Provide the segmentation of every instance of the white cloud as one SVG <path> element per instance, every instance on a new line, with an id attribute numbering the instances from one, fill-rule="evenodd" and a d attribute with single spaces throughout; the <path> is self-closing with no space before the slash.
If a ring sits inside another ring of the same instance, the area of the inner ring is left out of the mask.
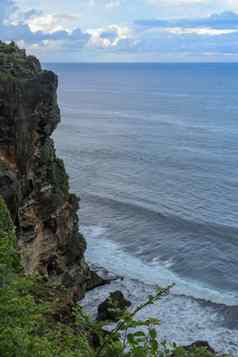
<path id="1" fill-rule="evenodd" d="M 211 2 L 207 0 L 147 0 L 150 4 L 159 6 L 162 5 L 172 6 L 187 5 L 199 5 L 205 4 Z"/>
<path id="2" fill-rule="evenodd" d="M 69 32 L 76 28 L 79 21 L 79 17 L 77 16 L 68 15 L 64 14 L 56 14 L 54 15 L 50 14 L 46 15 L 43 14 L 30 17 L 26 20 L 26 22 L 29 26 L 32 32 L 35 32 L 39 31 L 51 33 L 58 31 L 65 31 Z"/>
<path id="3" fill-rule="evenodd" d="M 90 35 L 91 37 L 88 43 L 88 46 L 92 48 L 101 48 L 103 49 L 116 47 L 120 41 L 125 40 L 131 37 L 132 33 L 132 31 L 129 27 L 125 26 L 112 25 L 105 28 L 101 28 L 89 30 L 87 31 Z"/>
<path id="4" fill-rule="evenodd" d="M 121 23 L 119 18 L 114 22 L 109 14 L 115 13 L 111 9 L 120 7 L 122 11 L 126 5 L 125 0 L 87 0 L 87 5 L 91 1 L 91 10 L 97 17 L 97 9 L 100 15 L 100 8 L 107 12 L 109 21 L 116 24 L 108 26 L 104 24 L 104 17 L 100 26 L 84 27 L 83 32 L 78 25 L 80 20 L 78 16 L 61 14 L 47 13 L 35 9 L 23 12 L 16 8 L 13 0 L 0 0 L 0 38 L 5 41 L 16 40 L 21 47 L 25 47 L 33 53 L 39 56 L 54 61 L 57 57 L 57 61 L 80 60 L 86 52 L 90 61 L 100 55 L 104 59 L 112 58 L 118 61 L 123 58 L 143 59 L 150 60 L 161 55 L 165 57 L 170 56 L 175 60 L 189 55 L 196 56 L 223 56 L 238 56 L 238 13 L 228 12 L 207 16 L 180 18 L 180 17 L 167 20 L 144 18 L 129 25 L 117 25 Z M 174 4 L 181 4 L 185 9 L 187 5 L 208 3 L 208 0 L 151 0 L 158 4 L 167 4 L 171 9 Z M 220 0 L 209 0 L 218 3 Z M 227 4 L 229 0 L 224 0 Z M 83 14 L 87 21 L 87 16 Z M 231 0 L 230 4 L 235 3 Z"/>
<path id="5" fill-rule="evenodd" d="M 182 35 L 191 34 L 207 36 L 219 36 L 233 33 L 238 32 L 238 29 L 223 29 L 203 28 L 187 28 L 176 27 L 172 28 L 167 28 L 162 31 L 168 32 L 173 34 Z"/>
<path id="6" fill-rule="evenodd" d="M 111 46 L 111 42 L 109 39 L 103 38 L 101 36 L 102 29 L 97 29 L 95 30 L 88 30 L 88 32 L 91 36 L 91 37 L 88 43 L 88 46 L 94 48 L 107 48 Z"/>

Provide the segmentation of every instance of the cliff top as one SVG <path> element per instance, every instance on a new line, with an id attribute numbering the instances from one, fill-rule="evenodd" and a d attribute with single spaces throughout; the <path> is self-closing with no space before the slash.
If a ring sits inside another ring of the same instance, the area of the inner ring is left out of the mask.
<path id="1" fill-rule="evenodd" d="M 13 41 L 9 44 L 4 43 L 0 41 L 0 79 L 14 79 L 27 78 L 31 77 L 35 75 L 41 71 L 41 66 L 39 61 L 35 57 L 26 55 L 25 50 L 19 49 L 17 45 Z"/>

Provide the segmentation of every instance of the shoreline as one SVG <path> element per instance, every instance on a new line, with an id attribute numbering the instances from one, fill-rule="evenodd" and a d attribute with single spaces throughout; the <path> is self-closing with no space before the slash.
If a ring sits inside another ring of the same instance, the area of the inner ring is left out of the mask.
<path id="1" fill-rule="evenodd" d="M 161 326 L 157 330 L 160 341 L 166 340 L 170 342 L 174 342 L 180 345 L 186 346 L 199 341 L 205 341 L 220 354 L 229 353 L 229 357 L 237 357 L 238 349 L 238 338 L 237 334 L 238 324 L 238 306 L 227 306 L 224 304 L 219 304 L 185 295 L 180 295 L 172 290 L 169 296 L 162 299 L 158 305 L 148 308 L 137 316 L 140 318 L 153 317 L 161 319 Z M 86 293 L 85 298 L 81 301 L 82 305 L 85 309 L 92 317 L 96 317 L 97 306 L 107 298 L 110 292 L 117 290 L 121 291 L 127 299 L 132 302 L 133 307 L 145 300 L 155 290 L 155 285 L 146 284 L 138 280 L 119 275 L 109 271 L 103 267 L 99 267 L 95 262 L 89 261 L 89 265 L 102 277 L 111 279 L 110 283 L 94 289 Z M 181 321 L 183 322 L 181 327 Z"/>
<path id="2" fill-rule="evenodd" d="M 228 306 L 238 306 L 238 297 L 232 293 L 226 291 L 220 290 L 204 285 L 198 281 L 188 279 L 173 272 L 169 265 L 165 265 L 159 260 L 150 264 L 139 257 L 131 253 L 116 241 L 109 239 L 106 228 L 96 225 L 87 225 L 81 224 L 81 228 L 83 233 L 86 238 L 87 244 L 86 257 L 92 264 L 118 276 L 124 276 L 130 279 L 140 281 L 148 285 L 153 286 L 159 285 L 163 287 L 173 284 L 175 284 L 176 293 L 181 296 L 183 295 L 192 298 L 209 302 L 216 304 Z"/>

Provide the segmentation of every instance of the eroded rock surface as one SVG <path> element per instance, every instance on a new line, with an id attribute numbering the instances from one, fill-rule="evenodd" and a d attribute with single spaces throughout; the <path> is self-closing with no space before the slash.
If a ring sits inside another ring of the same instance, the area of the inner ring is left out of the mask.
<path id="1" fill-rule="evenodd" d="M 66 286 L 72 288 L 77 296 L 82 297 L 87 288 L 101 283 L 100 279 L 90 271 L 84 259 L 86 244 L 78 229 L 78 198 L 69 192 L 68 178 L 64 166 L 63 161 L 57 158 L 53 141 L 51 135 L 60 120 L 60 113 L 57 103 L 57 77 L 53 72 L 42 70 L 39 61 L 31 56 L 26 56 L 25 51 L 18 49 L 14 44 L 6 45 L 0 42 L 0 193 L 5 199 L 17 228 L 18 243 L 26 273 L 39 272 L 62 283 Z"/>

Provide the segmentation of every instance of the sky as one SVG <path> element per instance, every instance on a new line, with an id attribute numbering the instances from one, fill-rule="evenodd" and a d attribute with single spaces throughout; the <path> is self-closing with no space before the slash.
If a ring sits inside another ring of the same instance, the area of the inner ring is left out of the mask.
<path id="1" fill-rule="evenodd" d="M 35 55 L 45 62 L 238 62 L 238 0 L 0 0 L 0 39 L 7 42 L 13 40 L 21 47 L 27 48 L 27 52 Z"/>

